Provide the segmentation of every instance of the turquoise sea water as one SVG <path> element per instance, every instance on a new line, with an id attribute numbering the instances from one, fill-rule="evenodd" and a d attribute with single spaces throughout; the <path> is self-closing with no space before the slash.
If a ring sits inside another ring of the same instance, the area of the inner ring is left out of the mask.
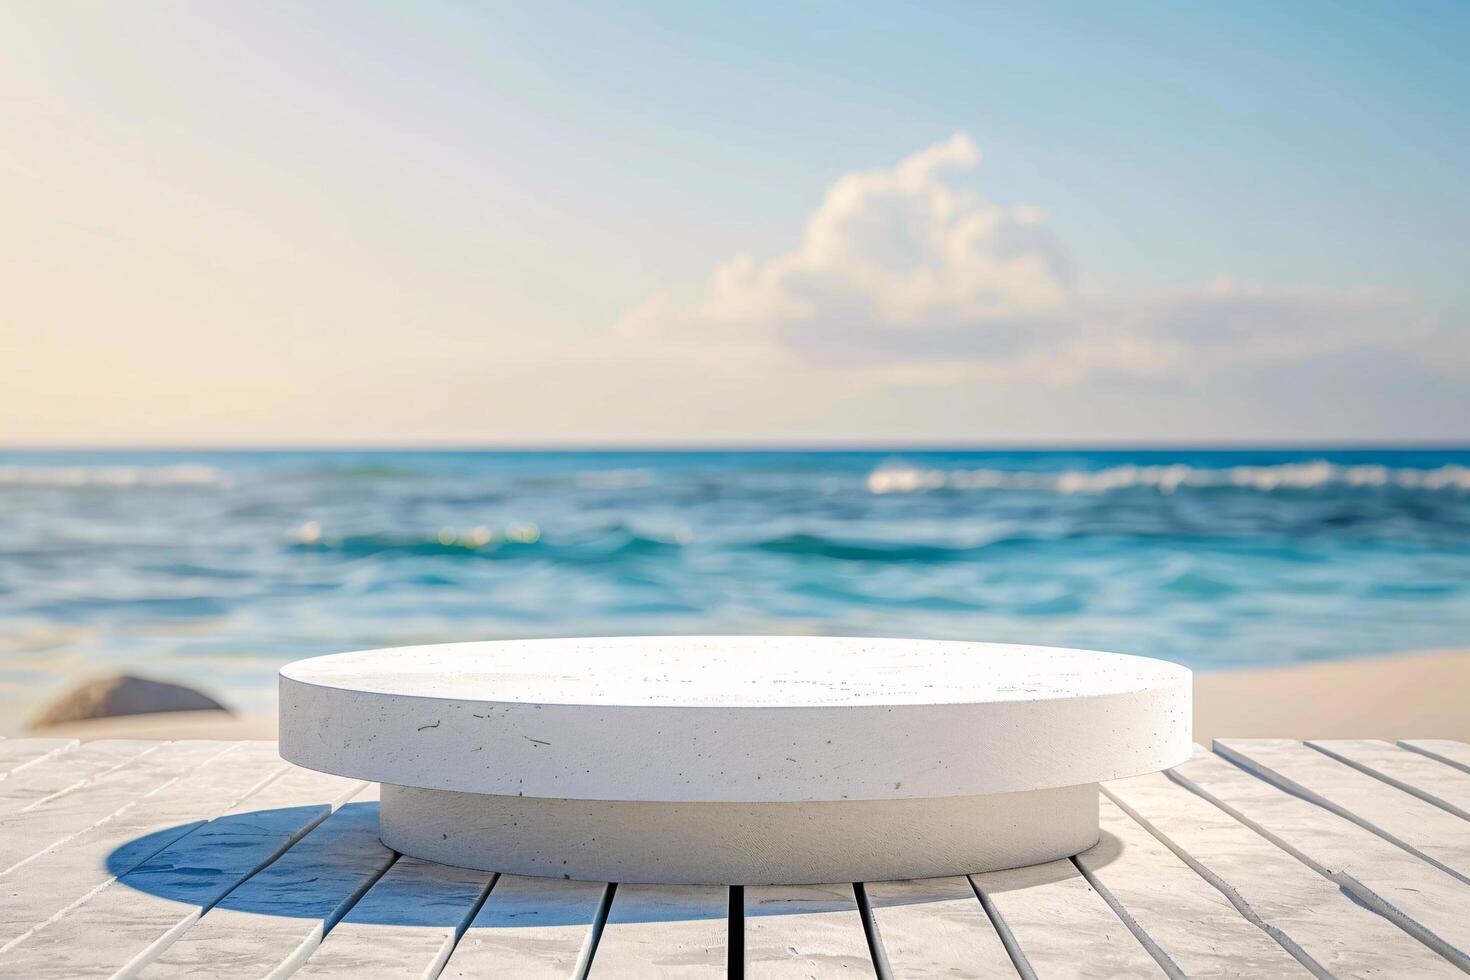
<path id="1" fill-rule="evenodd" d="M 693 632 L 866 634 L 999 640 L 1092 647 L 1166 657 L 1204 670 L 1453 645 L 1470 642 L 1470 450 L 1307 450 L 1296 451 L 780 452 L 378 452 L 0 453 L 0 730 L 16 730 L 34 702 L 82 676 L 123 668 L 200 684 L 247 710 L 271 707 L 276 666 L 299 656 L 381 645 L 527 636 Z"/>

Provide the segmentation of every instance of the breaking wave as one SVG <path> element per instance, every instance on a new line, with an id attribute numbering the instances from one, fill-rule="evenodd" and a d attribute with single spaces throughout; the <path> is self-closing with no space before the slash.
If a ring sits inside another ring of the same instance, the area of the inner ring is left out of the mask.
<path id="1" fill-rule="evenodd" d="M 1128 464 L 1094 470 L 1065 470 L 1049 472 L 1028 472 L 993 469 L 952 470 L 914 467 L 900 464 L 885 464 L 869 472 L 866 481 L 869 492 L 876 494 L 921 492 L 939 490 L 1024 490 L 1074 494 L 1097 494 L 1142 487 L 1168 494 L 1183 488 L 1235 488 L 1269 492 L 1279 490 L 1305 490 L 1329 486 L 1372 488 L 1390 487 L 1436 491 L 1447 490 L 1470 492 L 1470 467 L 1451 464 L 1432 469 L 1392 468 L 1377 464 L 1343 465 L 1322 461 L 1239 467 L 1201 468 L 1185 464 L 1151 465 Z"/>
<path id="2" fill-rule="evenodd" d="M 428 556 L 512 560 L 534 558 L 563 564 L 598 564 L 645 557 L 658 557 L 675 552 L 686 542 L 677 536 L 666 538 L 638 533 L 622 525 L 603 528 L 594 533 L 551 540 L 545 539 L 535 524 L 512 525 L 504 530 L 481 525 L 464 531 L 448 527 L 424 534 L 401 533 L 331 534 L 312 521 L 297 528 L 288 544 L 295 551 L 339 554 L 350 557 L 379 556 Z"/>

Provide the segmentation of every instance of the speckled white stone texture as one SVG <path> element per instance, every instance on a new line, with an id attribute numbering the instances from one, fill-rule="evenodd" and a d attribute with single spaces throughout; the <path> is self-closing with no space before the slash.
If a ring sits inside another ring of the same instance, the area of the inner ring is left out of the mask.
<path id="1" fill-rule="evenodd" d="M 467 643 L 339 654 L 291 663 L 280 672 L 280 741 L 283 758 L 308 768 L 393 784 L 476 793 L 579 799 L 709 802 L 787 802 L 981 795 L 1084 784 L 1167 768 L 1190 757 L 1190 671 L 1163 661 L 1099 652 L 977 643 L 841 638 L 747 637 L 657 637 Z"/>
<path id="2" fill-rule="evenodd" d="M 339 654 L 290 664 L 280 672 L 280 754 L 300 766 L 384 783 L 383 830 L 389 845 L 416 856 L 490 870 L 593 879 L 674 883 L 789 883 L 920 877 L 1011 867 L 1073 854 L 1097 839 L 1096 783 L 1171 767 L 1190 757 L 1191 674 L 1168 662 L 1100 652 L 983 643 L 807 637 L 646 637 L 468 643 Z"/>
<path id="3" fill-rule="evenodd" d="M 1028 792 L 925 799 L 792 803 L 667 803 L 560 800 L 459 793 L 382 785 L 381 831 L 384 844 L 407 854 L 451 865 L 545 877 L 670 884 L 808 884 L 938 877 L 1041 863 L 1076 854 L 1098 842 L 1098 787 L 1094 784 Z"/>

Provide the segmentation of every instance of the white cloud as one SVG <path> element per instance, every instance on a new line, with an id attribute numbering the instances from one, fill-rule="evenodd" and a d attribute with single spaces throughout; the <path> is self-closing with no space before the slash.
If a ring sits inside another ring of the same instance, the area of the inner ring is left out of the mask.
<path id="1" fill-rule="evenodd" d="M 1120 297 L 1082 289 L 1068 251 L 1036 207 L 999 205 L 953 183 L 950 175 L 978 167 L 981 153 L 967 134 L 958 134 L 909 156 L 890 169 L 845 174 L 829 187 L 793 250 L 764 260 L 741 254 L 715 269 L 703 291 L 687 301 L 660 292 L 623 316 L 620 330 L 656 343 L 667 356 L 849 371 L 895 382 L 988 379 L 1070 384 L 1092 375 L 1155 376 L 1181 370 L 1218 371 L 1255 363 L 1279 363 L 1366 348 L 1420 354 L 1436 329 L 1411 303 L 1376 290 L 1267 289 L 1221 280 L 1170 295 Z"/>

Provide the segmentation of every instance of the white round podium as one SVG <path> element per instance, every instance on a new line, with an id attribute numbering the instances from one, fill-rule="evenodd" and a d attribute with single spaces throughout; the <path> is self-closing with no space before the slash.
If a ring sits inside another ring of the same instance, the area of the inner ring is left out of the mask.
<path id="1" fill-rule="evenodd" d="M 1191 674 L 1173 663 L 1111 653 L 983 643 L 811 637 L 642 637 L 464 643 L 364 651 L 299 660 L 280 671 L 280 752 L 285 759 L 307 768 L 381 782 L 381 834 L 386 845 L 414 857 L 490 871 L 608 881 L 727 884 L 850 882 L 963 874 L 1043 862 L 1077 853 L 1098 840 L 1097 783 L 1177 765 L 1190 756 Z"/>

